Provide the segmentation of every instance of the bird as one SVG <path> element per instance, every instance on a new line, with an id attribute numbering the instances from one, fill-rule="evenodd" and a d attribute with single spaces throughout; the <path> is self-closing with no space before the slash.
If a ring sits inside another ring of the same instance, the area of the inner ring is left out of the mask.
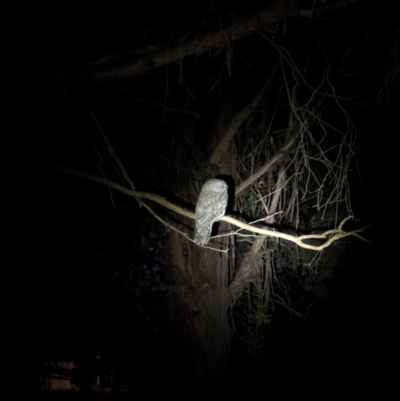
<path id="1" fill-rule="evenodd" d="M 194 240 L 197 245 L 204 245 L 208 243 L 210 238 L 213 223 L 225 214 L 228 201 L 228 184 L 223 180 L 214 178 L 205 182 L 200 192 L 196 206 L 195 215 L 195 231 Z"/>

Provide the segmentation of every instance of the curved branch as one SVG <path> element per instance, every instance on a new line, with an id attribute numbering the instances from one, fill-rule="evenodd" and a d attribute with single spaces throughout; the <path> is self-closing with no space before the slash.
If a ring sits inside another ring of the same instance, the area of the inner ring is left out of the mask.
<path id="1" fill-rule="evenodd" d="M 349 220 L 355 218 L 352 216 L 348 216 L 342 221 L 337 229 L 332 229 L 320 234 L 316 234 L 304 235 L 297 237 L 289 234 L 256 227 L 239 221 L 228 216 L 224 216 L 219 219 L 230 223 L 236 226 L 251 232 L 267 236 L 270 236 L 287 240 L 294 243 L 303 248 L 316 251 L 320 251 L 327 247 L 334 242 L 342 238 L 350 236 L 354 236 L 366 242 L 372 244 L 366 239 L 358 234 L 365 230 L 368 226 L 358 230 L 354 230 L 350 232 L 343 232 L 343 225 Z M 304 241 L 313 239 L 314 240 L 328 240 L 319 246 L 317 246 L 308 244 Z M 235 232 L 241 231 L 239 230 Z"/>
<path id="2" fill-rule="evenodd" d="M 342 228 L 345 222 L 354 217 L 349 216 L 343 220 L 337 229 L 333 229 L 321 234 L 304 235 L 297 237 L 284 233 L 267 229 L 255 227 L 228 216 L 222 216 L 219 220 L 227 222 L 247 231 L 265 236 L 270 236 L 287 240 L 293 242 L 303 248 L 319 251 L 327 247 L 334 242 L 342 238 L 350 236 L 354 236 L 369 243 L 370 242 L 358 234 L 367 227 L 358 230 L 354 230 L 350 232 L 344 232 Z M 140 199 L 147 199 L 155 202 L 179 214 L 191 219 L 195 219 L 195 214 L 180 207 L 168 201 L 163 197 L 157 195 L 130 189 L 102 177 L 91 174 L 78 171 L 24 155 L 19 155 L 27 160 L 47 166 L 68 174 L 87 179 L 107 186 L 127 195 Z M 324 243 L 318 246 L 308 244 L 303 241 L 311 239 L 327 240 Z M 231 235 L 235 233 L 230 233 L 226 235 Z"/>
<path id="3" fill-rule="evenodd" d="M 105 56 L 90 63 L 91 73 L 91 79 L 95 81 L 101 80 L 118 79 L 135 76 L 146 73 L 154 69 L 172 62 L 176 62 L 188 56 L 199 54 L 218 48 L 224 47 L 227 36 L 233 42 L 253 33 L 286 17 L 310 17 L 317 18 L 328 12 L 344 7 L 359 0 L 340 0 L 332 1 L 327 4 L 317 4 L 309 9 L 299 9 L 297 0 L 275 0 L 271 5 L 224 30 L 201 37 L 197 37 L 189 42 L 178 41 L 169 48 L 168 43 L 153 44 L 145 48 L 126 50 L 123 57 L 118 54 Z"/>
<path id="4" fill-rule="evenodd" d="M 26 155 L 19 154 L 19 156 L 25 159 L 60 171 L 64 173 L 72 175 L 105 185 L 129 196 L 131 196 L 137 199 L 147 199 L 155 202 L 177 213 L 189 218 L 194 219 L 196 214 L 185 210 L 166 200 L 164 197 L 157 195 L 130 189 L 119 184 L 102 177 L 68 168 L 51 163 L 43 160 L 32 158 Z"/>
<path id="5" fill-rule="evenodd" d="M 210 157 L 209 161 L 213 164 L 218 164 L 221 158 L 225 153 L 234 135 L 238 130 L 242 124 L 256 108 L 262 100 L 267 92 L 273 84 L 275 77 L 277 71 L 280 63 L 276 62 L 269 75 L 264 85 L 251 102 L 243 108 L 240 112 L 236 114 L 231 123 L 228 129 Z"/>
<path id="6" fill-rule="evenodd" d="M 237 187 L 235 191 L 235 197 L 239 194 L 256 180 L 264 174 L 273 166 L 282 160 L 289 151 L 294 143 L 296 137 L 296 133 L 293 134 L 282 147 L 279 152 L 274 155 L 268 162 L 261 167 L 253 174 L 244 181 L 239 185 Z"/>

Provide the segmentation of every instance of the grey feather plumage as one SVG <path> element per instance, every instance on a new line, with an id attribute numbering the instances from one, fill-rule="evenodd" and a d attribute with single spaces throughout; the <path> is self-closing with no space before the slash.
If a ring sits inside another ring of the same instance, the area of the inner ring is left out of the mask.
<path id="1" fill-rule="evenodd" d="M 212 225 L 218 218 L 223 216 L 225 213 L 228 201 L 228 187 L 225 181 L 218 179 L 210 179 L 203 185 L 196 205 L 195 218 L 195 234 L 194 241 L 199 245 L 204 245 L 208 243 L 211 235 Z"/>

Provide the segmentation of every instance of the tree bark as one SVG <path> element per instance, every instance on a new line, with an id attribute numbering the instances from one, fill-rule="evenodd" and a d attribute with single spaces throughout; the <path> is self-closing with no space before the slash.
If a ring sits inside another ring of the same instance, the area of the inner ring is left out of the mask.
<path id="1" fill-rule="evenodd" d="M 318 17 L 326 13 L 346 6 L 359 0 L 339 0 L 325 4 L 318 2 L 310 9 L 299 9 L 297 0 L 274 0 L 268 7 L 233 25 L 228 29 L 209 34 L 201 37 L 197 37 L 190 41 L 178 40 L 170 46 L 168 43 L 154 44 L 136 49 L 127 50 L 122 57 L 116 54 L 105 56 L 90 63 L 91 79 L 95 81 L 111 80 L 132 77 L 149 72 L 154 69 L 172 62 L 177 62 L 188 56 L 201 54 L 214 49 L 223 48 L 240 39 L 272 24 L 286 17 Z"/>

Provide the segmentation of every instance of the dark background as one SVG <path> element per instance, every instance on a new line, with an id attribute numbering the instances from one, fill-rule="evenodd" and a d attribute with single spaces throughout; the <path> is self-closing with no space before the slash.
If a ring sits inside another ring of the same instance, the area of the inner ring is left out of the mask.
<path id="1" fill-rule="evenodd" d="M 82 100 L 92 106 L 111 136 L 137 189 L 160 193 L 164 177 L 148 177 L 144 168 L 150 160 L 154 163 L 160 160 L 164 142 L 173 138 L 161 138 L 158 128 L 161 110 L 156 104 L 165 97 L 167 73 L 171 89 L 168 100 L 172 106 L 185 88 L 177 84 L 178 66 L 162 67 L 146 75 L 114 82 L 81 82 L 71 74 L 65 79 L 55 77 L 55 69 L 64 73 L 85 69 L 86 62 L 101 55 L 146 43 L 168 40 L 174 22 L 174 35 L 181 36 L 191 27 L 200 25 L 215 8 L 192 2 L 182 2 L 159 5 L 145 3 L 126 16 L 112 12 L 107 20 L 94 16 L 64 21 L 60 13 L 43 20 L 17 21 L 8 30 L 3 53 L 1 94 L 3 114 L 3 136 L 6 142 L 5 162 L 4 211 L 6 250 L 3 267 L 5 274 L 4 282 L 5 306 L 12 338 L 12 353 L 18 356 L 19 370 L 33 388 L 37 375 L 37 368 L 44 358 L 71 358 L 81 361 L 99 354 L 111 355 L 117 360 L 137 358 L 136 368 L 141 382 L 151 386 L 156 361 L 166 355 L 171 359 L 167 333 L 154 334 L 154 330 L 160 330 L 158 310 L 141 297 L 145 312 L 141 311 L 134 296 L 128 303 L 131 307 L 127 319 L 139 328 L 131 330 L 115 309 L 124 308 L 116 299 L 124 293 L 122 275 L 147 263 L 148 253 L 139 251 L 152 228 L 146 211 L 130 203 L 131 214 L 124 207 L 127 198 L 114 193 L 114 209 L 108 187 L 66 174 L 25 159 L 24 155 L 98 175 L 100 161 L 85 139 L 96 130 L 80 107 Z M 394 205 L 386 195 L 388 178 L 394 171 L 387 164 L 397 136 L 398 88 L 394 87 L 391 99 L 378 103 L 376 89 L 369 90 L 370 77 L 379 76 L 386 63 L 391 62 L 388 40 L 393 34 L 393 2 L 377 8 L 378 18 L 370 11 L 378 2 L 361 2 L 356 12 L 347 14 L 348 29 L 371 31 L 376 48 L 367 45 L 354 55 L 358 63 L 371 61 L 371 52 L 380 51 L 366 73 L 351 81 L 357 91 L 362 84 L 366 88 L 364 101 L 370 104 L 357 114 L 353 108 L 354 117 L 367 139 L 359 150 L 359 163 L 362 181 L 355 175 L 352 188 L 355 215 L 365 224 L 373 224 L 365 235 L 374 245 L 354 241 L 355 265 L 348 271 L 339 270 L 332 281 L 332 294 L 313 327 L 293 326 L 286 321 L 276 328 L 270 363 L 266 370 L 273 380 L 292 380 L 299 377 L 313 381 L 313 374 L 326 381 L 338 369 L 346 380 L 361 380 L 379 373 L 381 348 L 385 346 L 387 326 L 384 315 L 388 302 L 385 281 L 391 280 L 387 250 L 379 253 L 384 217 Z M 185 60 L 186 78 L 195 90 L 205 121 L 213 103 L 202 89 L 223 60 L 201 55 L 195 66 L 192 59 Z M 298 47 L 304 58 L 308 57 L 305 31 L 300 20 L 283 39 L 292 50 Z M 258 75 L 256 59 L 266 57 L 257 53 L 258 39 L 251 37 L 235 45 L 254 67 L 252 74 Z M 327 52 L 333 60 L 341 39 L 333 37 L 330 25 L 324 36 L 323 28 L 318 33 L 327 45 Z M 238 91 L 250 81 L 242 75 L 246 69 L 236 57 L 232 76 L 223 79 L 238 82 Z M 229 5 L 220 5 L 221 24 L 229 24 Z M 176 135 L 176 146 L 191 148 Z M 167 370 L 174 364 L 171 360 L 159 368 Z M 155 344 L 146 344 L 144 338 L 155 337 Z M 145 320 L 151 314 L 153 321 Z"/>

